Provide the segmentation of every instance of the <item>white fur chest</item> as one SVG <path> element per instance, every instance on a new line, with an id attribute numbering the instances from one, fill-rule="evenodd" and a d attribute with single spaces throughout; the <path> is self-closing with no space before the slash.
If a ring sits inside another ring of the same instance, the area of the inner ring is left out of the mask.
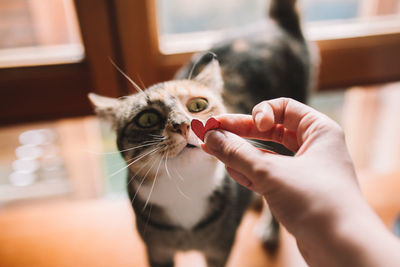
<path id="1" fill-rule="evenodd" d="M 167 171 L 165 167 L 160 171 L 158 176 L 154 183 L 150 183 L 141 187 L 138 194 L 144 200 L 162 207 L 171 221 L 187 229 L 191 228 L 201 221 L 201 219 L 207 214 L 208 199 L 213 191 L 220 185 L 224 177 L 225 173 L 223 164 L 208 156 L 203 151 L 190 151 L 180 157 L 180 159 L 174 159 L 167 162 Z M 192 161 L 191 157 L 195 158 Z"/>

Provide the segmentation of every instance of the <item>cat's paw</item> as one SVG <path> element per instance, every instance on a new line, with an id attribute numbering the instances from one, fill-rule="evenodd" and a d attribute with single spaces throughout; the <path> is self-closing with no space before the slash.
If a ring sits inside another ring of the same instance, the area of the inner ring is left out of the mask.
<path id="1" fill-rule="evenodd" d="M 254 229 L 254 235 L 260 240 L 263 247 L 266 251 L 267 253 L 271 254 L 275 254 L 278 249 L 279 245 L 279 227 L 275 227 L 271 225 L 266 225 L 265 223 L 259 222 Z"/>

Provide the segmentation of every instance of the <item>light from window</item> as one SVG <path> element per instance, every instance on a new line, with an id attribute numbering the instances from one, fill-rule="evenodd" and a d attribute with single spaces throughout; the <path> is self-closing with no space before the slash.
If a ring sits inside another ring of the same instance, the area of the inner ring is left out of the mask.
<path id="1" fill-rule="evenodd" d="M 84 53 L 78 27 L 77 20 L 72 0 L 0 0 L 0 19 L 1 23 L 0 28 L 0 67 L 14 67 L 18 66 L 50 64 L 67 63 L 79 61 L 83 58 Z"/>

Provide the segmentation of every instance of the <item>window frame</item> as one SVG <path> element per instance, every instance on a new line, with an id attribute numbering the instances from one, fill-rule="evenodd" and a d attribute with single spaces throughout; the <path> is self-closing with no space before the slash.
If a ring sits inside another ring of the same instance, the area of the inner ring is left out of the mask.
<path id="1" fill-rule="evenodd" d="M 86 95 L 92 91 L 102 94 L 116 97 L 120 95 L 120 79 L 115 69 L 110 63 L 109 58 L 116 58 L 115 39 L 113 23 L 109 12 L 111 4 L 108 0 L 87 0 L 83 1 L 75 0 L 75 7 L 85 49 L 85 57 L 81 62 L 35 66 L 0 68 L 0 91 L 2 95 L 0 105 L 0 125 L 4 125 L 42 120 L 49 120 L 64 117 L 87 115 L 93 112 Z"/>

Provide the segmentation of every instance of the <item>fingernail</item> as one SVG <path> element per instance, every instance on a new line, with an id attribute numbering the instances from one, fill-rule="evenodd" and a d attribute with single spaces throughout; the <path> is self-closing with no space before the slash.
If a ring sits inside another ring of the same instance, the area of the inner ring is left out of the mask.
<path id="1" fill-rule="evenodd" d="M 221 149 L 222 145 L 222 143 L 226 137 L 221 131 L 217 130 L 210 130 L 212 131 L 208 131 L 205 136 L 205 143 L 208 150 L 214 151 L 218 151 Z"/>
<path id="2" fill-rule="evenodd" d="M 258 128 L 260 129 L 262 124 L 262 120 L 264 116 L 262 112 L 258 112 L 258 114 L 257 112 L 254 118 L 255 123 L 257 127 Z"/>

